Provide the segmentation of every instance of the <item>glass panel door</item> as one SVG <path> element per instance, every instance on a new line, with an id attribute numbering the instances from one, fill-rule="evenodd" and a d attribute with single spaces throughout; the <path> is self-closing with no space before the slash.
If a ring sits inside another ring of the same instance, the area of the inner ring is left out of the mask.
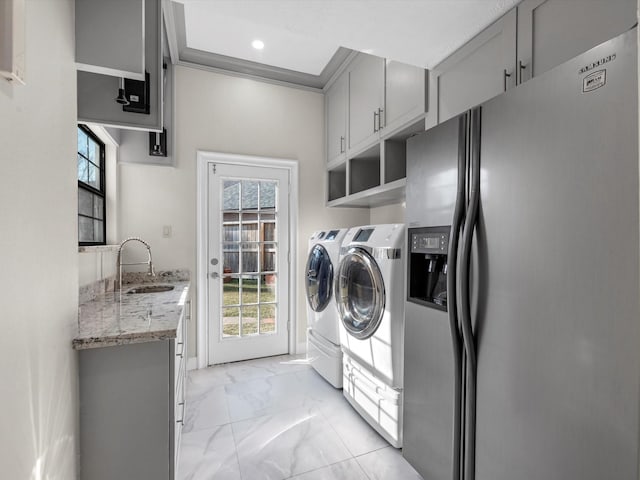
<path id="1" fill-rule="evenodd" d="M 288 352 L 287 312 L 288 264 L 288 171 L 283 169 L 218 164 L 210 171 L 210 248 L 213 270 L 209 280 L 211 292 L 210 315 L 211 335 L 210 364 L 279 354 Z"/>
<path id="2" fill-rule="evenodd" d="M 223 337 L 273 334 L 275 330 L 277 271 L 276 259 L 278 244 L 275 235 L 277 227 L 275 199 L 277 187 L 277 181 L 260 181 L 233 179 L 223 179 L 222 224 L 223 250 L 222 255 L 223 272 L 222 279 L 223 286 L 221 324 Z"/>

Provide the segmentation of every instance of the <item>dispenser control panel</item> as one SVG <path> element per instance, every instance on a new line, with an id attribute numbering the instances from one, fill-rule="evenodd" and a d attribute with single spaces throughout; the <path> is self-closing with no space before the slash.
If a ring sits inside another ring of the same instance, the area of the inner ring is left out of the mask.
<path id="1" fill-rule="evenodd" d="M 447 287 L 448 255 L 450 226 L 439 226 L 437 227 L 421 227 L 408 229 L 408 239 L 410 252 L 407 266 L 408 276 L 407 301 L 438 310 L 446 311 L 448 294 Z"/>
<path id="2" fill-rule="evenodd" d="M 411 253 L 438 254 L 446 254 L 448 250 L 448 246 L 449 234 L 445 232 L 419 232 L 411 234 Z"/>

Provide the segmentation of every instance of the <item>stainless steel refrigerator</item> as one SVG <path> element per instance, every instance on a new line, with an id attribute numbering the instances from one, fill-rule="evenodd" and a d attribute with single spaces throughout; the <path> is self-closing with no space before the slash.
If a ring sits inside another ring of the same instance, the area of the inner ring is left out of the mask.
<path id="1" fill-rule="evenodd" d="M 404 456 L 426 480 L 638 480 L 640 377 L 638 130 L 637 36 L 634 29 L 464 114 L 407 141 L 407 174 L 408 278 L 405 331 Z"/>

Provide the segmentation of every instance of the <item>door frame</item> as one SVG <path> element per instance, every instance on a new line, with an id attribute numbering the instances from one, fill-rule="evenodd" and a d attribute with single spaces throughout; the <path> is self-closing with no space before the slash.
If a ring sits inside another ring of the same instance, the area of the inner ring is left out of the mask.
<path id="1" fill-rule="evenodd" d="M 196 278 L 197 282 L 197 310 L 196 321 L 197 369 L 206 368 L 209 364 L 208 337 L 209 333 L 208 322 L 208 306 L 209 302 L 207 285 L 208 263 L 208 170 L 209 163 L 219 163 L 246 166 L 274 167 L 289 170 L 290 185 L 289 186 L 289 286 L 288 290 L 289 300 L 286 304 L 289 310 L 288 349 L 290 354 L 297 354 L 297 275 L 296 277 L 298 258 L 297 252 L 298 212 L 298 161 L 283 159 L 197 150 L 197 216 L 196 220 L 197 236 Z"/>

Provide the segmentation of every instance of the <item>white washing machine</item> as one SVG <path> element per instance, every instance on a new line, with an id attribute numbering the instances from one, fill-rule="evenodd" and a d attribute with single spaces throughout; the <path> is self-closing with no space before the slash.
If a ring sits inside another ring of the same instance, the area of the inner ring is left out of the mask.
<path id="1" fill-rule="evenodd" d="M 309 253 L 306 265 L 306 279 L 305 284 L 307 300 L 307 318 L 308 322 L 307 337 L 307 357 L 314 369 L 336 388 L 342 388 L 343 384 L 342 365 L 342 352 L 340 346 L 340 337 L 338 323 L 338 314 L 333 294 L 334 288 L 334 273 L 338 265 L 341 244 L 348 229 L 335 229 L 316 232 L 311 236 L 309 243 Z"/>
<path id="2" fill-rule="evenodd" d="M 335 280 L 335 297 L 339 313 L 341 342 L 343 353 L 343 394 L 352 405 L 391 445 L 397 448 L 402 447 L 402 417 L 403 351 L 406 249 L 404 223 L 356 227 L 349 230 L 344 239 L 341 249 L 340 261 Z"/>

